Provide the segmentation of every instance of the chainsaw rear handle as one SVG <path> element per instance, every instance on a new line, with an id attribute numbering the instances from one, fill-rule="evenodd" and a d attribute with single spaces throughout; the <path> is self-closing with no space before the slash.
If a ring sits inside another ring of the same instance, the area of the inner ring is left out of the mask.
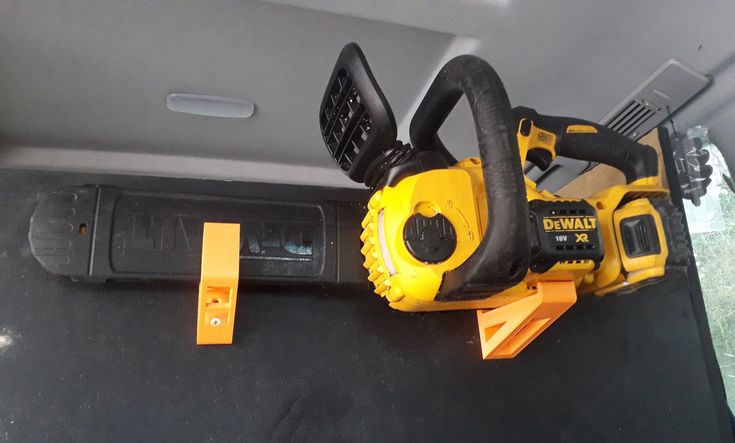
<path id="1" fill-rule="evenodd" d="M 437 75 L 412 119 L 409 132 L 413 148 L 419 151 L 433 150 L 443 153 L 452 164 L 456 162 L 439 138 L 438 131 L 461 97 L 466 94 L 474 118 L 488 208 L 488 226 L 476 250 L 463 264 L 444 275 L 436 300 L 451 300 L 484 298 L 519 283 L 524 277 L 529 265 L 528 208 L 513 115 L 508 97 L 500 78 L 491 66 L 477 56 L 463 55 L 450 60 Z"/>
<path id="2" fill-rule="evenodd" d="M 640 144 L 617 132 L 593 122 L 574 118 L 549 116 L 539 114 L 533 109 L 522 107 L 518 107 L 513 110 L 517 123 L 525 118 L 530 120 L 539 128 L 546 131 L 553 132 L 556 136 L 555 152 L 556 156 L 607 164 L 623 172 L 628 184 L 642 178 L 658 176 L 658 158 L 654 149 L 649 146 Z M 538 164 L 534 160 L 534 155 L 527 158 L 543 169 L 548 165 Z"/>

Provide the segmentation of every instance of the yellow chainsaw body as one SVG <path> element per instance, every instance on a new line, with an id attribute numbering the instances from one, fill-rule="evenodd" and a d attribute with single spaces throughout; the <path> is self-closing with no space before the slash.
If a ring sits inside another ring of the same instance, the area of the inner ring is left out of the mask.
<path id="1" fill-rule="evenodd" d="M 626 256 L 620 236 L 619 222 L 623 218 L 644 214 L 651 214 L 656 221 L 659 238 L 665 239 L 660 215 L 648 199 L 666 197 L 669 192 L 654 178 L 641 179 L 629 185 L 617 185 L 585 200 L 596 209 L 597 220 L 604 244 L 605 255 L 599 266 L 590 260 L 571 260 L 559 263 L 540 275 L 529 270 L 522 282 L 510 288 L 482 299 L 454 301 L 436 301 L 444 273 L 461 265 L 476 249 L 489 222 L 485 192 L 479 158 L 468 158 L 447 169 L 432 170 L 404 178 L 395 185 L 378 190 L 369 201 L 367 214 L 362 223 L 363 231 L 362 235 L 364 263 L 376 293 L 386 298 L 392 308 L 410 312 L 467 309 L 489 309 L 501 307 L 535 293 L 539 282 L 573 281 L 579 293 L 595 293 L 599 295 L 642 281 L 663 276 L 667 256 L 666 241 L 661 241 L 662 247 L 659 255 L 636 258 Z M 447 260 L 436 264 L 421 262 L 412 255 L 403 240 L 404 225 L 416 212 L 430 218 L 439 213 L 449 220 L 455 229 L 457 242 L 454 252 Z M 528 200 L 571 201 L 537 189 L 534 182 L 526 177 L 526 192 Z"/>

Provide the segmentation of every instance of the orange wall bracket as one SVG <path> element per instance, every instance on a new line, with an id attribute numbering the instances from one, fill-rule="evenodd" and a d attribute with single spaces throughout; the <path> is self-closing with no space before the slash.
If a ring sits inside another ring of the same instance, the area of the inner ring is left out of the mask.
<path id="1" fill-rule="evenodd" d="M 197 344 L 231 344 L 233 340 L 234 323 L 239 275 L 240 235 L 240 224 L 210 223 L 204 223 L 202 250 L 201 275 L 198 303 L 197 336 Z"/>
<path id="2" fill-rule="evenodd" d="M 537 287 L 537 293 L 496 309 L 490 310 L 478 310 L 477 315 L 482 353 L 483 359 L 491 359 L 510 358 L 514 357 L 547 328 L 577 301 L 575 284 L 571 281 L 566 282 L 538 282 Z"/>

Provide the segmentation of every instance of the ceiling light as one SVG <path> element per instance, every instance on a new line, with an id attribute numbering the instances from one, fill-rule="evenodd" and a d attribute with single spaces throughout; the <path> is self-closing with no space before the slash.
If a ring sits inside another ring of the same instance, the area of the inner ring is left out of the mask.
<path id="1" fill-rule="evenodd" d="M 183 93 L 170 93 L 166 99 L 166 105 L 168 109 L 177 112 L 205 116 L 231 118 L 249 118 L 254 114 L 255 105 L 252 101 L 228 97 Z"/>

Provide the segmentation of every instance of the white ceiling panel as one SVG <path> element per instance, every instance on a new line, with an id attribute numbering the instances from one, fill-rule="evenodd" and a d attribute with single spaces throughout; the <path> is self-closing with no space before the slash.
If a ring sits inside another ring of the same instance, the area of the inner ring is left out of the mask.
<path id="1" fill-rule="evenodd" d="M 260 2 L 224 1 L 77 1 L 0 1 L 0 136 L 8 142 L 30 145 L 189 155 L 311 165 L 332 165 L 319 134 L 318 106 L 336 57 L 345 42 L 360 41 L 397 113 L 404 114 L 422 86 L 422 72 L 430 71 L 452 37 L 438 32 Z M 166 109 L 166 95 L 176 91 L 249 98 L 257 104 L 254 116 L 246 121 L 176 114 Z"/>
<path id="2" fill-rule="evenodd" d="M 525 2 L 518 0 L 278 0 L 273 2 L 165 0 L 152 1 L 58 0 L 0 0 L 0 164 L 51 167 L 38 153 L 55 148 L 54 158 L 70 157 L 59 163 L 79 165 L 78 169 L 106 169 L 100 153 L 113 152 L 116 171 L 195 176 L 197 158 L 236 161 L 243 165 L 242 173 L 232 176 L 233 168 L 227 168 L 227 178 L 263 178 L 257 164 L 285 164 L 310 168 L 292 177 L 294 182 L 346 184 L 326 153 L 319 134 L 317 115 L 323 89 L 342 45 L 352 40 L 360 43 L 393 109 L 404 141 L 412 113 L 441 64 L 459 53 L 476 53 L 490 62 L 503 78 L 513 104 L 531 106 L 544 113 L 599 120 L 667 59 L 676 58 L 701 72 L 715 75 L 713 85 L 677 117 L 683 124 L 710 123 L 723 134 L 731 131 L 735 105 L 735 7 L 731 0 L 685 1 L 656 1 L 560 0 L 552 2 Z M 179 114 L 166 110 L 166 96 L 175 91 L 251 99 L 256 105 L 254 117 L 246 120 L 216 118 Z M 461 104 L 440 132 L 458 156 L 474 154 L 474 131 L 466 104 Z M 144 169 L 135 155 L 142 153 L 157 164 Z M 200 175 L 215 178 L 219 171 L 207 170 Z M 80 153 L 95 152 L 94 162 Z"/>

